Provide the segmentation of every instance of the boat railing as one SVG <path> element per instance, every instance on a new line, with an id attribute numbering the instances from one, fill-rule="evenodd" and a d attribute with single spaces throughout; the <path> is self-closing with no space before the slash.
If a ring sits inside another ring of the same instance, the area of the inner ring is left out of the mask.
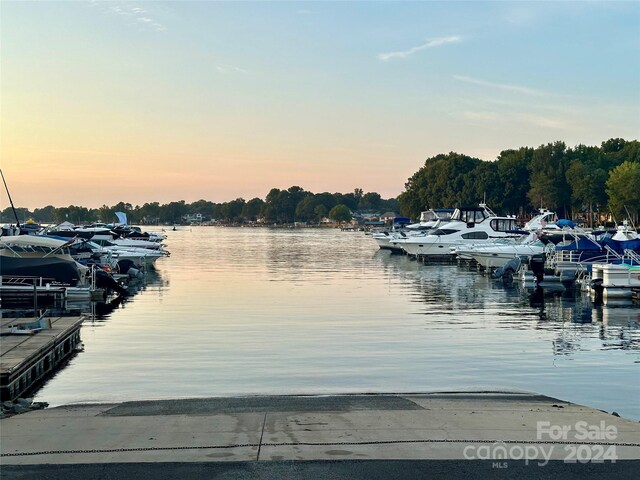
<path id="1" fill-rule="evenodd" d="M 623 255 L 621 255 L 613 249 L 608 245 L 605 245 L 605 250 L 613 256 L 617 258 L 618 259 L 622 259 L 623 257 Z"/>
<path id="2" fill-rule="evenodd" d="M 629 249 L 625 249 L 624 252 L 625 257 L 629 258 L 631 260 L 640 264 L 640 255 L 633 250 Z"/>
<path id="3" fill-rule="evenodd" d="M 30 276 L 0 276 L 0 285 L 11 286 L 36 286 L 40 287 L 55 283 L 55 279 L 51 278 L 44 277 Z"/>

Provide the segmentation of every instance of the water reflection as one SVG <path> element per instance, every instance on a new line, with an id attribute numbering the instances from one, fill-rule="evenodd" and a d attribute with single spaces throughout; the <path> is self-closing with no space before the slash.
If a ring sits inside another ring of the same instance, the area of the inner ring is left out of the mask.
<path id="1" fill-rule="evenodd" d="M 621 300 L 616 303 L 596 304 L 586 294 L 575 289 L 566 289 L 561 286 L 528 288 L 518 281 L 504 282 L 467 267 L 453 264 L 439 264 L 425 265 L 402 256 L 390 255 L 383 251 L 377 251 L 373 256 L 391 277 L 399 279 L 412 287 L 411 301 L 422 304 L 420 313 L 429 317 L 426 321 L 426 328 L 450 328 L 475 329 L 493 326 L 498 328 L 546 330 L 556 332 L 557 336 L 552 341 L 554 355 L 569 355 L 593 349 L 592 339 L 597 338 L 600 342 L 597 348 L 604 350 L 638 350 L 640 343 L 640 309 L 629 300 Z M 486 319 L 490 313 L 489 322 L 478 323 L 476 316 L 480 311 Z M 444 319 L 437 316 L 446 313 L 450 314 Z M 467 312 L 463 315 L 455 315 L 455 312 Z"/>

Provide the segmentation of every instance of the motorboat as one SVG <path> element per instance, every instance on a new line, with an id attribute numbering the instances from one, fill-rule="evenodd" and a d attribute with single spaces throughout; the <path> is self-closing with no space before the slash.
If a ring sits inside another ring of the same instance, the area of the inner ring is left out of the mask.
<path id="1" fill-rule="evenodd" d="M 485 242 L 494 242 L 499 238 L 516 238 L 520 235 L 512 233 L 516 230 L 516 221 L 514 217 L 498 216 L 483 203 L 476 207 L 462 207 L 455 210 L 450 221 L 441 224 L 425 236 L 407 237 L 400 241 L 402 247 L 406 253 L 412 256 L 438 257 L 443 258 L 451 257 L 451 247 L 467 244 L 473 244 Z"/>
<path id="2" fill-rule="evenodd" d="M 0 275 L 12 277 L 42 277 L 73 286 L 83 286 L 88 284 L 88 279 L 89 268 L 74 260 L 69 252 L 69 242 L 62 240 L 34 235 L 21 235 L 17 236 L 4 236 L 0 238 Z"/>
<path id="3" fill-rule="evenodd" d="M 501 267 L 511 260 L 517 257 L 521 259 L 528 259 L 534 255 L 545 253 L 546 246 L 538 237 L 537 232 L 529 232 L 529 233 L 512 242 L 493 243 L 487 244 L 476 244 L 469 246 L 462 246 L 457 248 L 455 252 L 459 257 L 474 260 L 485 269 L 489 269 Z"/>
<path id="4" fill-rule="evenodd" d="M 402 228 L 398 228 L 394 229 L 390 232 L 383 232 L 374 237 L 380 248 L 387 249 L 398 252 L 403 252 L 402 246 L 400 241 L 407 237 L 413 237 L 426 235 L 440 224 L 449 221 L 455 209 L 438 208 L 421 212 L 420 221 L 417 223 L 407 225 Z"/>
<path id="5" fill-rule="evenodd" d="M 395 235 L 400 235 L 400 233 L 404 231 L 405 227 L 411 223 L 411 219 L 404 217 L 395 217 L 392 221 L 392 225 L 390 230 L 387 230 L 380 232 L 375 233 L 371 236 L 378 245 L 380 249 L 393 250 L 395 249 L 389 243 L 390 239 L 395 238 Z"/>

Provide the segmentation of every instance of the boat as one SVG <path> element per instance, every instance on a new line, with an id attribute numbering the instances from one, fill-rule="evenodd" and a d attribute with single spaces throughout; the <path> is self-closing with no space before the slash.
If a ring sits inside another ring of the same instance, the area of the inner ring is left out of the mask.
<path id="1" fill-rule="evenodd" d="M 390 245 L 389 241 L 397 235 L 400 235 L 404 231 L 405 227 L 411 223 L 410 219 L 406 217 L 393 217 L 391 229 L 375 233 L 372 236 L 373 240 L 377 243 L 380 249 L 391 250 L 399 250 Z M 401 249 L 399 249 L 400 253 Z"/>
<path id="2" fill-rule="evenodd" d="M 599 297 L 601 294 L 603 299 L 612 298 L 631 298 L 633 288 L 640 288 L 640 262 L 636 260 L 628 260 L 615 263 L 594 263 L 592 266 L 592 274 L 591 281 L 589 285 L 591 295 Z"/>
<path id="3" fill-rule="evenodd" d="M 435 258 L 451 258 L 451 247 L 467 244 L 486 242 L 493 242 L 500 238 L 515 238 L 519 236 L 513 233 L 516 228 L 516 221 L 514 217 L 497 216 L 486 204 L 481 204 L 477 207 L 463 207 L 456 209 L 448 222 L 444 222 L 425 236 L 407 237 L 399 242 L 406 253 L 412 256 L 419 256 Z"/>
<path id="4" fill-rule="evenodd" d="M 69 242 L 65 241 L 36 235 L 21 235 L 17 236 L 4 236 L 0 238 L 0 275 L 13 277 L 18 276 L 41 277 L 52 279 L 53 281 L 73 286 L 82 286 L 88 284 L 88 278 L 89 268 L 79 263 L 73 259 L 69 252 Z"/>
<path id="5" fill-rule="evenodd" d="M 454 251 L 459 257 L 476 261 L 482 267 L 486 269 L 498 268 L 503 266 L 516 257 L 526 261 L 534 255 L 545 253 L 546 246 L 539 238 L 537 232 L 529 232 L 513 242 L 493 243 L 484 245 L 480 244 L 459 247 Z"/>

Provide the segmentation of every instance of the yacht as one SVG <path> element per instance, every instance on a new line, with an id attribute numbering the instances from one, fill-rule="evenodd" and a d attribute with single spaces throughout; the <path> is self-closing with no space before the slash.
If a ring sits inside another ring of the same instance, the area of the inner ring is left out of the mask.
<path id="1" fill-rule="evenodd" d="M 546 250 L 546 246 L 538 237 L 537 232 L 529 232 L 513 242 L 492 243 L 483 245 L 479 244 L 458 247 L 454 252 L 460 257 L 467 259 L 474 260 L 481 266 L 487 269 L 502 267 L 508 262 L 516 257 L 522 258 L 526 257 L 527 259 L 536 254 L 543 254 Z"/>
<path id="2" fill-rule="evenodd" d="M 449 222 L 443 222 L 425 236 L 407 237 L 399 241 L 406 253 L 412 256 L 421 256 L 445 258 L 451 256 L 451 247 L 467 244 L 486 242 L 493 242 L 499 238 L 518 237 L 513 232 L 516 228 L 516 221 L 514 217 L 508 217 L 498 216 L 484 204 L 480 204 L 479 207 L 463 207 L 455 210 Z"/>
<path id="3" fill-rule="evenodd" d="M 89 268 L 79 263 L 71 257 L 69 250 L 69 242 L 61 240 L 34 235 L 20 235 L 18 236 L 4 236 L 0 238 L 0 276 L 15 277 L 42 277 L 73 286 L 83 286 L 88 284 L 88 276 Z"/>
<path id="4" fill-rule="evenodd" d="M 432 209 L 421 212 L 420 222 L 408 225 L 404 228 L 384 234 L 384 238 L 379 239 L 382 241 L 376 240 L 382 249 L 383 248 L 398 252 L 403 252 L 401 242 L 404 238 L 422 236 L 426 235 L 440 224 L 449 221 L 455 210 L 453 209 L 439 208 L 441 209 Z M 385 242 L 383 247 L 381 241 Z"/>

